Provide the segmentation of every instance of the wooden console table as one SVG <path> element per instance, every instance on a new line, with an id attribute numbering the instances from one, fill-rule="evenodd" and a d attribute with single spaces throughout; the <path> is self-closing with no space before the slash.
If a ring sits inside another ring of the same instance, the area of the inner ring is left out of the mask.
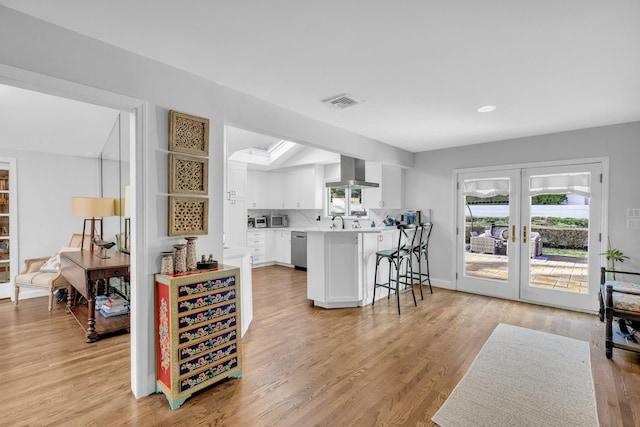
<path id="1" fill-rule="evenodd" d="M 130 270 L 129 272 L 130 262 L 129 255 L 119 252 L 109 252 L 110 258 L 103 259 L 88 251 L 81 251 L 77 252 L 61 252 L 61 273 L 69 282 L 68 291 L 67 312 L 73 315 L 86 333 L 86 342 L 91 343 L 96 341 L 100 335 L 129 329 L 129 314 L 125 314 L 106 318 L 100 315 L 96 317 L 95 298 L 98 293 L 98 289 L 107 289 L 109 279 L 115 277 L 121 277 L 129 280 Z M 87 305 L 75 305 L 75 291 L 87 299 Z"/>

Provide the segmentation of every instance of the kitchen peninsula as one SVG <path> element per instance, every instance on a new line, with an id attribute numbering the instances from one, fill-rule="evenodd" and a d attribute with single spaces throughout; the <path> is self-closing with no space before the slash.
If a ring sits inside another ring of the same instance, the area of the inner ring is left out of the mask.
<path id="1" fill-rule="evenodd" d="M 307 297 L 314 301 L 314 305 L 325 308 L 339 308 L 364 306 L 372 303 L 376 255 L 376 251 L 384 249 L 391 249 L 397 245 L 397 238 L 399 231 L 396 227 L 377 227 L 373 228 L 343 229 L 307 229 Z M 380 278 L 388 276 L 387 262 L 381 262 L 378 274 Z M 380 292 L 378 298 L 386 297 L 386 293 Z"/>

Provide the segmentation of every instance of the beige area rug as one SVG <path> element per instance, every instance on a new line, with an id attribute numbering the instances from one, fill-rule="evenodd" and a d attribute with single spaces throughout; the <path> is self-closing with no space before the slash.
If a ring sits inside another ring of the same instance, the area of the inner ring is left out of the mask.
<path id="1" fill-rule="evenodd" d="M 552 334 L 499 323 L 487 341 L 465 375 L 432 419 L 436 423 L 442 427 L 471 426 L 598 426 L 598 421 L 594 388 L 591 370 L 589 343 Z"/>

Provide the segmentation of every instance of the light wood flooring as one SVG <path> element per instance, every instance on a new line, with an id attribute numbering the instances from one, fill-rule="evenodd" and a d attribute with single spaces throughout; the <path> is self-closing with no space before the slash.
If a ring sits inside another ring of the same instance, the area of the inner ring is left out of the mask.
<path id="1" fill-rule="evenodd" d="M 117 335 L 88 345 L 84 341 L 84 333 L 59 302 L 48 313 L 46 298 L 23 300 L 17 308 L 7 300 L 0 301 L 0 354 L 2 365 L 0 380 L 0 426 L 100 426 L 432 426 L 430 419 L 458 383 L 497 324 L 501 322 L 590 341 L 597 404 L 601 426 L 640 426 L 640 355 L 615 348 L 612 361 L 604 356 L 604 327 L 596 316 L 435 288 L 414 308 L 409 294 L 402 295 L 402 315 L 397 314 L 394 297 L 363 308 L 327 310 L 313 307 L 306 298 L 306 273 L 276 266 L 253 270 L 255 318 L 244 340 L 243 378 L 223 382 L 188 399 L 182 407 L 172 412 L 164 395 L 156 394 L 136 400 L 130 390 L 129 335 Z M 565 399 L 572 400 L 569 390 Z M 155 368 L 148 366 L 150 376 Z"/>

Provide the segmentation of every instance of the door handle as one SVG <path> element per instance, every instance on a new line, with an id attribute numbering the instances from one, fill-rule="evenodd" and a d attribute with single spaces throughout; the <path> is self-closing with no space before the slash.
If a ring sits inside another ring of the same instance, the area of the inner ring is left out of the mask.
<path id="1" fill-rule="evenodd" d="M 515 236 L 516 228 L 514 224 L 512 227 L 511 238 L 512 238 L 512 242 L 515 242 Z"/>
<path id="2" fill-rule="evenodd" d="M 527 243 L 527 226 L 523 226 L 523 243 Z"/>

